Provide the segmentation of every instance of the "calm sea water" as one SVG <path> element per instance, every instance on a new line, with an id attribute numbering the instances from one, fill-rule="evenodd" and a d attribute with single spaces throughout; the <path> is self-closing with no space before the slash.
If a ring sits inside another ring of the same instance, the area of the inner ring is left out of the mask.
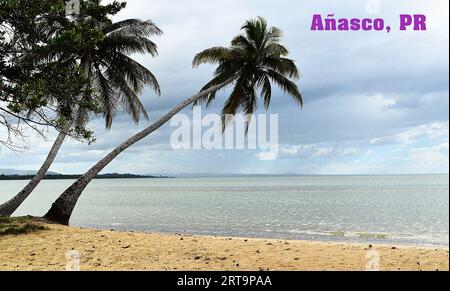
<path id="1" fill-rule="evenodd" d="M 71 225 L 105 229 L 128 230 L 169 233 L 266 238 L 407 244 L 436 245 L 449 246 L 449 187 L 448 176 L 354 176 L 350 177 L 288 177 L 160 179 L 96 180 L 88 188 L 81 198 L 71 221 Z M 54 200 L 72 181 L 62 180 L 58 181 L 44 181 L 15 215 L 43 215 Z M 0 201 L 5 201 L 20 189 L 26 181 L 0 181 Z"/>

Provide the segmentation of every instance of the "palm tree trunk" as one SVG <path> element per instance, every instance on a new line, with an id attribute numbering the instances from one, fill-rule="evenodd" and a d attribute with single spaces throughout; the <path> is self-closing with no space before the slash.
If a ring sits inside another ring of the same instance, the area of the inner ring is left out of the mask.
<path id="1" fill-rule="evenodd" d="M 61 195 L 52 205 L 52 207 L 44 217 L 46 219 L 53 222 L 65 225 L 68 225 L 70 218 L 78 200 L 84 190 L 91 181 L 111 162 L 126 149 L 135 144 L 157 130 L 167 122 L 174 116 L 185 108 L 199 99 L 226 86 L 231 83 L 236 79 L 236 75 L 222 83 L 200 92 L 180 104 L 173 109 L 166 115 L 158 121 L 149 127 L 138 133 L 116 148 L 100 161 L 67 189 Z"/>
<path id="2" fill-rule="evenodd" d="M 47 172 L 52 164 L 65 139 L 66 133 L 60 132 L 51 149 L 45 161 L 37 173 L 29 183 L 13 198 L 4 204 L 0 205 L 0 217 L 10 217 L 18 208 L 23 202 L 32 192 L 37 186 L 45 176 Z"/>

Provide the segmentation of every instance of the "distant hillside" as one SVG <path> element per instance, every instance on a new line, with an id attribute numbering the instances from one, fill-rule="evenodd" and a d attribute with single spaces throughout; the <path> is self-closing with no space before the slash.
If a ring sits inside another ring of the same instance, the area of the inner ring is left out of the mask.
<path id="1" fill-rule="evenodd" d="M 137 175 L 131 174 L 123 174 L 112 173 L 108 174 L 97 175 L 96 179 L 133 179 L 164 178 L 168 178 L 170 177 L 162 176 Z M 72 175 L 52 174 L 48 174 L 43 180 L 62 180 L 66 179 L 71 180 L 75 180 L 82 176 L 80 175 Z M 16 175 L 14 174 L 10 175 L 0 174 L 0 180 L 29 180 L 33 178 L 35 174 L 27 175 Z"/>

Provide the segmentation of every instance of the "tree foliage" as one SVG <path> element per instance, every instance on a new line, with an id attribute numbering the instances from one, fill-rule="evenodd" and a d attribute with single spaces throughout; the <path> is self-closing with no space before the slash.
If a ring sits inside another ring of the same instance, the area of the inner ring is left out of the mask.
<path id="1" fill-rule="evenodd" d="M 73 105 L 77 103 L 77 96 L 85 94 L 87 79 L 79 66 L 68 67 L 57 60 L 46 62 L 38 62 L 31 56 L 37 51 L 47 46 L 53 41 L 62 37 L 62 33 L 72 25 L 65 15 L 65 0 L 0 0 L 0 134 L 0 143 L 13 148 L 18 146 L 18 139 L 24 142 L 26 130 L 31 129 L 43 135 L 46 128 L 50 126 L 60 130 L 64 130 L 65 124 L 72 116 Z M 76 126 L 76 130 L 70 134 L 76 137 L 90 139 L 92 133 L 83 126 Z M 87 106 L 93 108 L 96 104 L 79 104 L 80 107 Z"/>
<path id="2" fill-rule="evenodd" d="M 139 121 L 141 115 L 147 118 L 147 113 L 139 98 L 144 86 L 150 86 L 160 95 L 160 88 L 155 76 L 146 68 L 128 56 L 135 53 L 146 53 L 157 56 L 157 46 L 148 38 L 153 35 L 159 35 L 163 32 L 152 22 L 133 19 L 113 23 L 110 18 L 125 7 L 125 3 L 116 1 L 103 6 L 99 0 L 82 0 L 80 14 L 67 15 L 66 6 L 68 1 L 60 0 L 0 0 L 0 123 L 11 135 L 3 140 L 4 144 L 11 142 L 14 135 L 20 136 L 25 125 L 39 132 L 42 127 L 51 126 L 74 137 L 92 141 L 92 132 L 87 129 L 86 125 L 92 114 L 102 114 L 109 129 L 119 107 L 129 112 L 135 122 Z"/>

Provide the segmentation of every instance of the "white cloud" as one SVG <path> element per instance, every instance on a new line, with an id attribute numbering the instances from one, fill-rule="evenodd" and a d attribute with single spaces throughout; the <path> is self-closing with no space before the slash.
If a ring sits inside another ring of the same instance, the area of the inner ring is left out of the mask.
<path id="1" fill-rule="evenodd" d="M 406 130 L 396 134 L 388 136 L 376 138 L 369 143 L 372 145 L 401 144 L 407 145 L 412 144 L 420 140 L 425 139 L 429 139 L 433 140 L 439 138 L 446 137 L 448 140 L 449 132 L 449 126 L 448 122 L 446 123 L 434 123 L 422 125 L 412 128 Z"/>
<path id="2" fill-rule="evenodd" d="M 449 142 L 444 143 L 428 147 L 415 148 L 411 148 L 406 156 L 385 155 L 379 159 L 358 160 L 344 161 L 334 160 L 316 169 L 316 173 L 323 174 L 340 174 L 344 175 L 359 174 L 425 174 L 448 174 L 449 170 Z"/>
<path id="3" fill-rule="evenodd" d="M 357 148 L 348 148 L 346 149 L 342 152 L 343 157 L 344 156 L 355 156 L 360 154 L 361 153 L 361 149 Z"/>
<path id="4" fill-rule="evenodd" d="M 415 172 L 436 173 L 448 173 L 449 169 L 449 143 L 444 143 L 433 147 L 423 148 L 414 148 L 410 150 L 410 153 L 405 162 L 410 165 L 409 171 Z"/>
<path id="5" fill-rule="evenodd" d="M 316 157 L 321 158 L 329 158 L 344 157 L 355 156 L 359 155 L 362 151 L 361 149 L 354 147 L 345 147 L 339 146 L 333 147 L 329 147 L 317 144 L 312 144 L 308 145 L 287 145 L 280 147 L 279 158 L 292 159 L 303 159 Z"/>

